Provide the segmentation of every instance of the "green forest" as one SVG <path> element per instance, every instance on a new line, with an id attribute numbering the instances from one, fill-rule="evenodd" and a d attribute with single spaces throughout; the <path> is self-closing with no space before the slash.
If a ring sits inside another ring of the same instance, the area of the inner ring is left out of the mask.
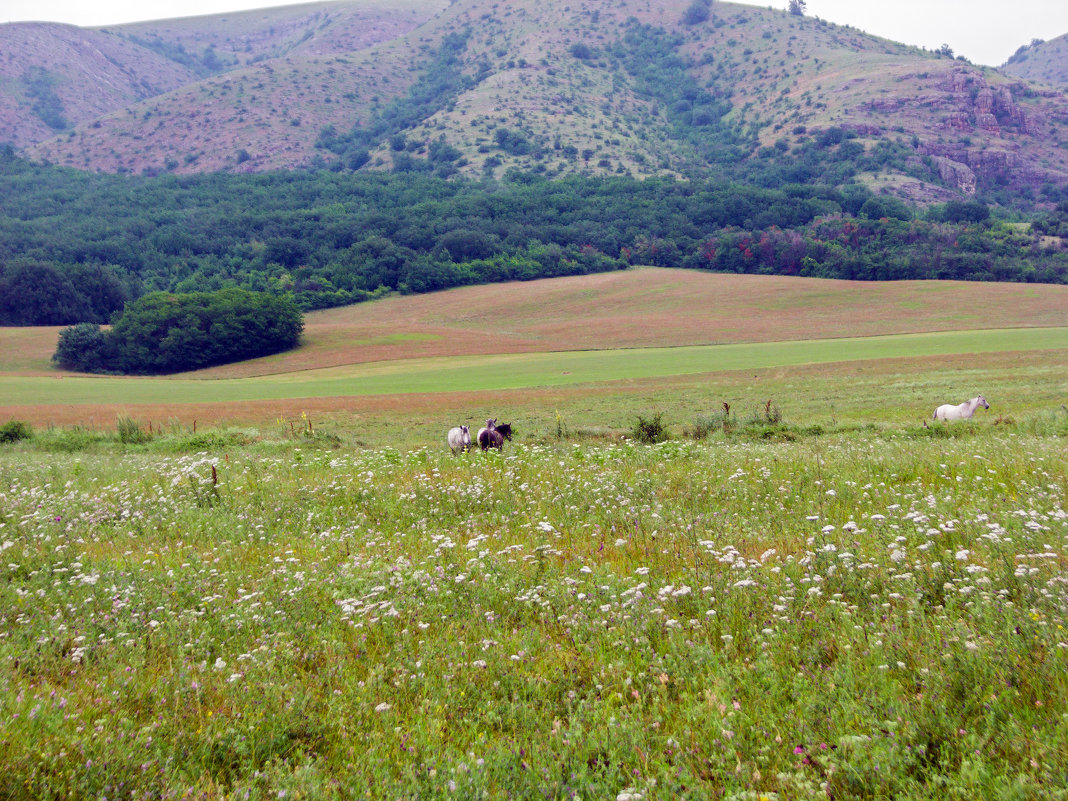
<path id="1" fill-rule="evenodd" d="M 304 310 L 348 304 L 394 292 L 419 293 L 460 285 L 597 272 L 644 264 L 720 271 L 859 279 L 956 279 L 1065 283 L 1068 279 L 1068 253 L 1050 237 L 1068 235 L 1068 199 L 1059 187 L 1049 187 L 1049 210 L 1023 222 L 1000 220 L 982 200 L 953 201 L 920 211 L 851 183 L 838 188 L 814 183 L 788 183 L 773 189 L 714 179 L 689 180 L 574 177 L 554 180 L 527 173 L 509 173 L 503 181 L 447 179 L 421 173 L 362 173 L 322 171 L 151 177 L 95 174 L 29 163 L 0 150 L 0 324 L 19 325 L 105 322 L 128 301 L 154 291 L 183 293 L 234 288 L 290 296 Z"/>

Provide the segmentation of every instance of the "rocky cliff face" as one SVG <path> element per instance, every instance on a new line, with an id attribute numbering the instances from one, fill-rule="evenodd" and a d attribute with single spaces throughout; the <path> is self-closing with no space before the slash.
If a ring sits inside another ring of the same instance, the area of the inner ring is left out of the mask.
<path id="1" fill-rule="evenodd" d="M 982 72 L 974 68 L 962 67 L 952 70 L 946 77 L 941 88 L 949 95 L 948 104 L 953 108 L 943 121 L 943 128 L 967 132 L 976 129 L 995 134 L 1001 133 L 1003 128 L 1011 132 L 1033 136 L 1041 136 L 1045 131 L 1045 119 L 1041 113 L 1024 109 L 1014 98 L 1013 90 L 1029 94 L 1035 91 L 1024 84 L 1017 84 L 1013 87 L 1002 85 L 991 88 Z"/>
<path id="2" fill-rule="evenodd" d="M 947 69 L 899 76 L 896 81 L 906 87 L 911 81 L 914 92 L 903 91 L 899 97 L 879 97 L 865 105 L 871 119 L 852 127 L 863 135 L 889 135 L 895 130 L 911 133 L 918 155 L 928 157 L 931 169 L 948 185 L 966 196 L 993 187 L 1034 188 L 1047 181 L 1062 182 L 1068 179 L 1068 154 L 1062 144 L 1068 137 L 1068 99 L 1063 91 L 1011 79 L 992 70 L 952 62 Z M 922 199 L 922 193 L 912 192 L 912 200 Z"/>

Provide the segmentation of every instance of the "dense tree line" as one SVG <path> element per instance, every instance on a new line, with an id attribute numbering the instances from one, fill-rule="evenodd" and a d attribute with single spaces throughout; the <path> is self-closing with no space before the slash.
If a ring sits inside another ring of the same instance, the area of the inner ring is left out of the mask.
<path id="1" fill-rule="evenodd" d="M 340 305 L 395 292 L 419 292 L 466 284 L 593 272 L 639 263 L 721 270 L 796 273 L 833 277 L 958 278 L 1059 282 L 1068 281 L 1068 253 L 1052 237 L 1068 230 L 1068 198 L 1047 187 L 1048 208 L 1034 218 L 1034 227 L 992 219 L 987 205 L 976 199 L 937 205 L 922 213 L 893 198 L 877 196 L 856 184 L 787 183 L 772 189 L 724 181 L 575 177 L 553 180 L 529 173 L 511 173 L 502 181 L 447 180 L 423 173 L 357 174 L 330 171 L 152 177 L 101 175 L 30 164 L 0 150 L 0 322 L 8 324 L 60 324 L 104 321 L 127 300 L 154 291 L 185 293 L 234 287 L 292 297 L 303 310 Z M 774 241 L 776 251 L 745 244 Z"/>
<path id="2" fill-rule="evenodd" d="M 109 265 L 82 262 L 55 266 L 41 261 L 16 258 L 6 263 L 0 263 L 0 325 L 61 325 L 79 321 L 106 322 L 113 312 L 122 308 L 131 295 L 123 271 Z"/>
<path id="3" fill-rule="evenodd" d="M 93 323 L 80 323 L 61 331 L 53 360 L 65 368 L 82 371 L 145 374 L 164 374 L 192 370 L 271 354 L 297 346 L 303 327 L 302 315 L 292 299 L 231 288 L 215 292 L 173 294 L 160 292 L 150 293 L 127 305 L 108 331 Z"/>

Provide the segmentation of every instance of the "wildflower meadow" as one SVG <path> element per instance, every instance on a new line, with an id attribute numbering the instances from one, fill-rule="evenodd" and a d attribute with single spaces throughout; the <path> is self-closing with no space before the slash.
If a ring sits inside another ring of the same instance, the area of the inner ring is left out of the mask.
<path id="1" fill-rule="evenodd" d="M 272 440 L 255 434 L 123 442 L 45 433 L 0 447 L 0 798 L 215 799 L 343 798 L 754 799 L 1068 799 L 1068 510 L 1068 424 L 1052 418 L 1039 424 L 879 427 L 743 439 L 722 433 L 645 445 L 624 439 L 516 438 L 502 453 L 451 454 L 446 446 L 359 449 L 338 438 Z"/>

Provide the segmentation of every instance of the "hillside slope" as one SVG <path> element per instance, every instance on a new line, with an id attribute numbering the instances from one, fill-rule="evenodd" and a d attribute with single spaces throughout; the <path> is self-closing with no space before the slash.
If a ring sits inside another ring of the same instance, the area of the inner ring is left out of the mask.
<path id="1" fill-rule="evenodd" d="M 193 17 L 119 25 L 107 29 L 121 36 L 162 52 L 187 55 L 200 61 L 208 52 L 217 70 L 250 64 L 289 55 L 322 56 L 356 51 L 401 36 L 420 25 L 447 6 L 447 0 L 328 0 L 203 17 Z"/>
<path id="2" fill-rule="evenodd" d="M 61 144 L 69 130 L 80 126 L 86 131 L 103 131 L 99 138 L 101 153 L 76 166 L 109 171 L 123 168 L 106 153 L 128 151 L 123 142 L 110 142 L 112 132 L 161 145 L 153 136 L 153 105 L 142 103 L 183 87 L 188 91 L 169 100 L 180 108 L 206 101 L 202 92 L 187 92 L 200 82 L 241 67 L 296 53 L 319 56 L 352 52 L 394 38 L 422 24 L 446 5 L 445 0 L 401 0 L 387 3 L 376 0 L 337 0 L 221 15 L 139 23 L 91 29 L 51 23 L 0 23 L 0 140 L 21 148 L 57 135 Z M 205 128 L 226 125 L 217 121 L 196 127 L 206 144 L 214 138 Z M 107 115 L 125 110 L 118 121 L 107 119 Z"/>
<path id="3" fill-rule="evenodd" d="M 79 125 L 88 125 L 101 116 L 117 109 L 133 106 L 144 99 L 167 92 L 197 80 L 192 70 L 165 57 L 109 33 L 53 23 L 10 23 L 0 26 L 0 140 L 21 148 Z"/>
<path id="4" fill-rule="evenodd" d="M 1003 72 L 1027 81 L 1049 84 L 1063 88 L 1068 87 L 1068 33 L 1048 41 L 1042 42 L 1036 41 L 1022 47 L 1000 68 Z"/>
<path id="5" fill-rule="evenodd" d="M 636 268 L 624 271 L 460 288 L 414 296 L 394 297 L 306 314 L 303 347 L 280 354 L 196 372 L 200 377 L 231 377 L 276 374 L 370 362 L 430 357 L 788 341 L 944 331 L 1063 326 L 1068 287 L 946 281 L 849 281 L 790 277 L 717 274 L 682 269 Z M 60 328 L 0 328 L 0 375 L 53 375 L 58 369 L 50 362 Z"/>
<path id="6" fill-rule="evenodd" d="M 380 0 L 352 0 L 290 7 L 287 23 L 270 23 L 265 11 L 126 27 L 118 33 L 163 52 L 199 53 L 219 71 L 24 148 L 29 157 L 87 169 L 123 172 L 254 170 L 330 165 L 368 169 L 436 169 L 499 177 L 511 167 L 552 176 L 573 173 L 672 175 L 744 169 L 759 182 L 842 182 L 856 177 L 879 190 L 922 201 L 1006 188 L 1027 194 L 1045 183 L 1068 184 L 1068 103 L 1064 92 L 814 19 L 739 4 L 717 3 L 693 17 L 693 0 L 668 0 L 655 4 L 628 0 L 609 6 L 592 0 L 464 0 L 382 8 Z M 784 166 L 806 161 L 813 165 L 805 174 L 784 173 Z"/>

